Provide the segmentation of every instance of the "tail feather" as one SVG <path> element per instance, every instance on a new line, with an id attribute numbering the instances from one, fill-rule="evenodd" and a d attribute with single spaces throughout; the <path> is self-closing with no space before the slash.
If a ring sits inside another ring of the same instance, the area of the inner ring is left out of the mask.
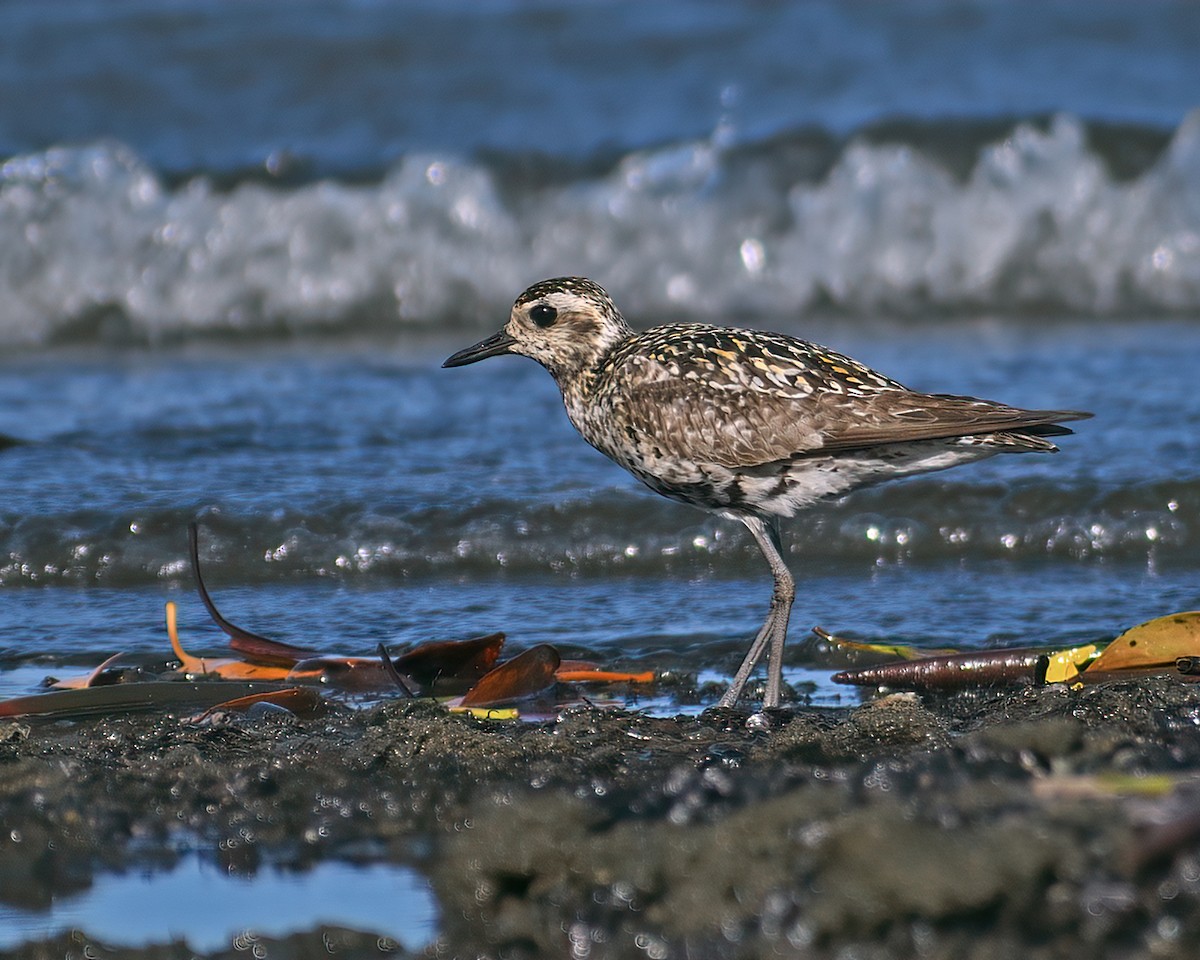
<path id="1" fill-rule="evenodd" d="M 1025 429 L 1018 432 L 1002 431 L 984 434 L 960 437 L 958 442 L 973 445 L 997 448 L 996 452 L 1038 452 L 1055 453 L 1060 451 L 1055 444 L 1043 438 L 1046 434 L 1056 436 L 1074 432 L 1060 427 L 1057 431 L 1048 431 Z"/>
<path id="2" fill-rule="evenodd" d="M 1072 435 L 1076 432 L 1068 427 L 1055 423 L 1054 422 L 1023 429 L 1020 433 L 1036 437 L 1061 436 Z"/>

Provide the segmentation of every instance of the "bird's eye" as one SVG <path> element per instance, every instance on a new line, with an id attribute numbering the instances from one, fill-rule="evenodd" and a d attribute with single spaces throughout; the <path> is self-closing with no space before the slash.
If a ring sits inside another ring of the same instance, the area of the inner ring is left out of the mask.
<path id="1" fill-rule="evenodd" d="M 544 303 L 540 303 L 533 306 L 530 310 L 529 314 L 530 318 L 535 325 L 544 328 L 553 324 L 557 317 L 558 313 L 555 307 L 549 305 Z"/>

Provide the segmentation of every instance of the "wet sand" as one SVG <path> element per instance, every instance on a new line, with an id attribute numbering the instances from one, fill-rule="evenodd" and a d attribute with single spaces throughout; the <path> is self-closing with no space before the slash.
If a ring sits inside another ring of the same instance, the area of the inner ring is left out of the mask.
<path id="1" fill-rule="evenodd" d="M 171 716 L 138 716 L 72 723 L 0 723 L 0 889 L 6 902 L 32 907 L 88 886 L 100 871 L 170 865 L 182 834 L 229 869 L 248 874 L 271 863 L 302 869 L 328 859 L 404 864 L 430 877 L 440 908 L 439 934 L 425 954 L 441 957 L 970 958 L 1194 957 L 1200 919 L 1200 688 L 1169 679 L 1138 679 L 1084 688 L 1014 688 L 950 697 L 892 695 L 844 711 L 799 709 L 774 714 L 770 730 L 747 728 L 745 712 L 662 719 L 622 711 L 572 710 L 553 723 L 486 722 L 448 714 L 432 703 L 392 702 L 359 712 L 333 706 L 322 716 L 302 719 L 279 713 L 201 725 Z M 316 929 L 257 945 L 268 957 L 368 957 L 409 955 L 374 932 Z M 21 957 L 196 957 L 184 942 L 134 949 L 76 932 L 14 950 Z M 207 956 L 248 957 L 244 944 Z"/>

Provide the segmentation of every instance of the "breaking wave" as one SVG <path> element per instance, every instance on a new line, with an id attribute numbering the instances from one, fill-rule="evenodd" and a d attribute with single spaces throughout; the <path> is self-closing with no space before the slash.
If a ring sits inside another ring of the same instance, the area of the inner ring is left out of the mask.
<path id="1" fill-rule="evenodd" d="M 277 511 L 268 516 L 201 509 L 203 558 L 208 570 L 222 582 L 258 583 L 321 577 L 357 582 L 452 576 L 576 577 L 738 575 L 763 563 L 751 539 L 739 526 L 645 496 L 608 491 L 552 503 L 500 500 L 453 507 L 426 507 L 394 516 L 362 503 L 342 502 L 321 512 Z M 1116 487 L 1031 482 L 1012 486 L 964 485 L 925 480 L 815 508 L 788 525 L 785 542 L 798 563 L 861 570 L 863 565 L 980 562 L 1112 562 L 1171 566 L 1200 564 L 1200 481 L 1185 480 Z M 149 509 L 117 520 L 108 514 L 82 512 L 0 520 L 0 586 L 75 584 L 126 586 L 191 582 L 186 556 L 186 526 L 196 515 L 176 508 Z"/>
<path id="2" fill-rule="evenodd" d="M 1200 309 L 1200 111 L 1195 111 L 1146 168 L 1123 177 L 1074 116 L 1021 124 L 976 148 L 960 170 L 938 146 L 863 136 L 843 142 L 799 134 L 750 145 L 723 144 L 722 136 L 635 152 L 592 166 L 526 157 L 407 156 L 371 182 L 272 183 L 263 177 L 223 185 L 204 175 L 171 184 L 120 143 L 105 142 L 14 157 L 0 165 L 0 345 L 34 347 L 65 340 L 170 341 L 197 335 L 271 337 L 318 332 L 386 332 L 454 326 L 493 327 L 516 292 L 542 276 L 584 272 L 606 283 L 634 318 L 666 313 L 696 317 L 789 317 L 813 308 L 893 314 L 986 310 L 1053 313 L 1156 314 Z"/>

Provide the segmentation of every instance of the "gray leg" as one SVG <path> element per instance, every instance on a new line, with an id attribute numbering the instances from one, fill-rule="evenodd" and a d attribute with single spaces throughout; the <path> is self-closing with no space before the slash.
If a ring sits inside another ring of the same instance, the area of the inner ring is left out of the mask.
<path id="1" fill-rule="evenodd" d="M 722 707 L 731 707 L 736 704 L 751 674 L 769 647 L 770 653 L 767 685 L 763 704 L 765 708 L 778 707 L 781 701 L 782 685 L 782 659 L 790 613 L 795 594 L 794 580 L 782 558 L 778 524 L 773 520 L 768 522 L 755 515 L 747 515 L 738 517 L 750 531 L 771 568 L 774 579 L 774 587 L 767 619 L 753 641 L 728 690 L 718 703 Z"/>

